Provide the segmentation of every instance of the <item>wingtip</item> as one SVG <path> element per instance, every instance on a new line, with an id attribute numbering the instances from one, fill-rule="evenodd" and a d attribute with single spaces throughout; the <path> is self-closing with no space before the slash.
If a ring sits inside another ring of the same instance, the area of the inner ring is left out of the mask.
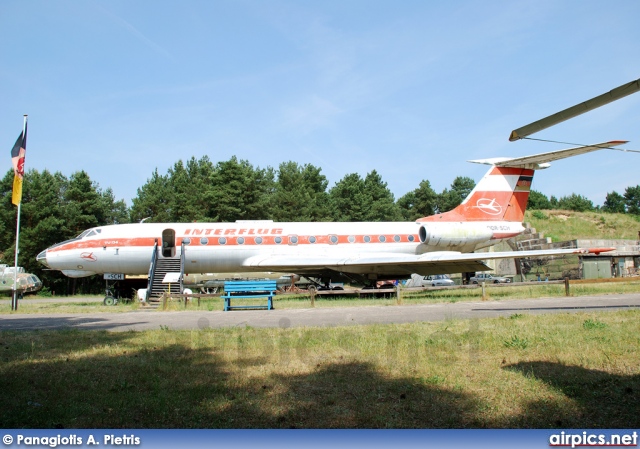
<path id="1" fill-rule="evenodd" d="M 610 248 L 603 247 L 605 248 L 589 248 L 587 249 L 587 253 L 592 254 L 599 255 L 600 253 L 613 251 L 617 248 L 608 247 Z"/>

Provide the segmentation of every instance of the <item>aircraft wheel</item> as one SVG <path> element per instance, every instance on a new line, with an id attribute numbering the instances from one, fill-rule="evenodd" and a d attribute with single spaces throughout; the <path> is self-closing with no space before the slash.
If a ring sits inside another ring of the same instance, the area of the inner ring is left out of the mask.
<path id="1" fill-rule="evenodd" d="M 308 291 L 311 293 L 312 292 L 316 292 L 317 290 L 316 286 L 315 285 L 311 285 L 308 287 Z"/>
<path id="2" fill-rule="evenodd" d="M 115 298 L 111 296 L 106 296 L 104 299 L 103 304 L 107 306 L 112 306 L 116 304 L 117 302 L 116 298 Z"/>

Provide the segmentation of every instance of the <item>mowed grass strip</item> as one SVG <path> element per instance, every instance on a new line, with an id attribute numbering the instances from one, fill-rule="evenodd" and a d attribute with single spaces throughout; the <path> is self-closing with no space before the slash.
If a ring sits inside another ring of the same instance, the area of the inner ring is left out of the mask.
<path id="1" fill-rule="evenodd" d="M 114 306 L 106 306 L 99 302 L 88 302 L 80 299 L 76 302 L 39 302 L 37 297 L 29 297 L 20 301 L 18 311 L 11 311 L 10 301 L 0 304 L 0 314 L 23 313 L 89 313 L 112 312 L 128 312 L 146 308 L 135 301 L 130 303 L 119 303 Z M 565 297 L 565 285 L 540 282 L 534 284 L 514 285 L 490 284 L 486 286 L 487 300 L 505 300 L 547 297 Z M 482 294 L 480 286 L 473 288 L 438 289 L 418 291 L 412 290 L 402 290 L 401 303 L 409 305 L 481 300 Z M 621 294 L 640 293 L 640 277 L 635 277 L 623 282 L 607 282 L 591 284 L 570 284 L 570 296 L 583 296 L 599 294 Z M 394 306 L 399 304 L 395 294 L 386 294 L 385 297 L 374 298 L 370 296 L 361 298 L 350 296 L 316 296 L 314 307 Z M 274 308 L 283 309 L 306 308 L 311 307 L 309 294 L 282 294 L 274 296 Z M 223 311 L 223 301 L 219 296 L 210 298 L 202 298 L 199 305 L 195 299 L 187 303 L 186 310 Z M 266 298 L 235 300 L 233 304 L 243 304 L 266 305 Z M 166 310 L 171 311 L 185 310 L 184 301 L 170 300 Z M 161 305 L 153 311 L 164 312 Z"/>
<path id="2" fill-rule="evenodd" d="M 237 328 L 176 331 L 166 328 L 145 332 L 53 331 L 0 333 L 0 426 L 7 428 L 640 428 L 640 311 L 633 309 L 625 311 L 538 316 L 521 314 L 495 319 L 447 321 L 443 322 L 325 328 Z"/>
<path id="3" fill-rule="evenodd" d="M 88 313 L 111 312 L 128 312 L 142 308 L 137 301 L 132 301 L 127 303 L 121 302 L 113 306 L 107 306 L 103 304 L 104 296 L 53 297 L 41 297 L 30 295 L 18 301 L 18 311 L 11 311 L 11 300 L 5 300 L 0 303 L 0 314 L 24 314 L 53 313 Z"/>

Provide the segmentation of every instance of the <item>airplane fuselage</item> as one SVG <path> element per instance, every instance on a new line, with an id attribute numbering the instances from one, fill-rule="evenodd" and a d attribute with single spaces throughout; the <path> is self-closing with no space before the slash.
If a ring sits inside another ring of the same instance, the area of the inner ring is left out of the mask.
<path id="1" fill-rule="evenodd" d="M 513 237 L 523 231 L 522 224 L 507 221 L 444 223 L 389 222 L 321 222 L 311 223 L 259 221 L 241 221 L 232 223 L 149 223 L 103 226 L 89 230 L 77 238 L 48 248 L 37 257 L 39 261 L 73 278 L 104 273 L 120 273 L 130 275 L 148 274 L 155 243 L 160 248 L 159 257 L 174 257 L 181 254 L 181 248 L 184 243 L 185 273 L 265 271 L 260 258 L 297 258 L 302 254 L 308 259 L 331 256 L 332 259 L 361 257 L 369 255 L 400 254 L 414 255 L 437 251 L 471 252 L 497 243 L 503 239 Z M 308 269 L 300 266 L 296 272 L 301 274 L 318 272 L 318 267 Z M 358 274 L 374 274 L 369 266 Z M 352 267 L 351 272 L 359 272 Z"/>
<path id="2" fill-rule="evenodd" d="M 488 270 L 486 260 L 512 258 L 512 251 L 473 253 L 524 232 L 522 224 L 535 170 L 547 168 L 552 161 L 622 144 L 626 141 L 611 141 L 605 143 L 515 158 L 497 158 L 473 161 L 492 166 L 464 200 L 453 210 L 418 219 L 414 222 L 304 222 L 240 221 L 232 223 L 145 223 L 104 226 L 87 230 L 76 238 L 51 247 L 37 255 L 38 261 L 73 278 L 104 273 L 139 275 L 149 274 L 152 258 L 181 258 L 181 273 L 242 272 L 284 272 L 330 279 L 333 275 L 367 280 L 408 278 L 413 272 L 424 275 Z M 538 257 L 583 252 L 583 248 L 521 251 L 519 257 Z"/>

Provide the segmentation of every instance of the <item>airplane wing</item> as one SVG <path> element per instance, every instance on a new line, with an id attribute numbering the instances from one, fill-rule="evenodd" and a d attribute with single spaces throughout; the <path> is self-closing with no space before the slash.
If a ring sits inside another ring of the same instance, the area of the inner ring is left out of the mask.
<path id="1" fill-rule="evenodd" d="M 486 271 L 491 269 L 484 262 L 488 260 L 503 259 L 586 254 L 592 252 L 606 252 L 612 248 L 604 248 L 593 250 L 574 248 L 565 249 L 467 253 L 444 251 L 426 253 L 419 255 L 392 253 L 334 256 L 293 256 L 289 255 L 275 256 L 254 256 L 245 260 L 243 266 L 256 270 L 286 272 L 293 272 L 299 274 L 315 274 L 326 271 L 364 275 L 371 274 L 376 274 L 388 276 L 408 276 L 413 273 L 424 275 L 458 272 Z"/>

